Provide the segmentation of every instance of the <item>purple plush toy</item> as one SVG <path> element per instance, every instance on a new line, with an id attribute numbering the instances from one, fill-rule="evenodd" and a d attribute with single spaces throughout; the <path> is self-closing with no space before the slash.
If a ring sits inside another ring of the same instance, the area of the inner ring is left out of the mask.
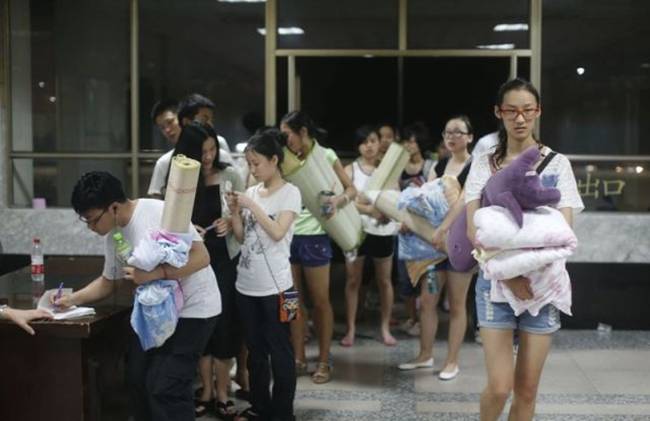
<path id="1" fill-rule="evenodd" d="M 540 154 L 538 147 L 530 147 L 505 168 L 497 172 L 489 179 L 484 188 L 480 207 L 495 205 L 507 208 L 520 228 L 523 222 L 523 210 L 531 210 L 544 205 L 551 205 L 560 201 L 560 191 L 554 188 L 547 188 L 542 185 L 539 175 L 534 169 L 534 165 L 539 160 Z M 465 209 L 453 223 L 449 231 L 447 239 L 447 251 L 451 265 L 458 271 L 467 271 L 474 267 L 477 263 L 471 254 L 473 247 L 467 236 L 467 214 Z"/>

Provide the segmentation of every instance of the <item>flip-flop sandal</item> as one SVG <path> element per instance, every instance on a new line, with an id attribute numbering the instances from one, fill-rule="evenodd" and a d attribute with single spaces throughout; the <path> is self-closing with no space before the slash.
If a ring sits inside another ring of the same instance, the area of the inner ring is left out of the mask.
<path id="1" fill-rule="evenodd" d="M 214 403 L 214 400 L 206 401 L 202 401 L 197 399 L 194 401 L 195 411 L 195 417 L 198 418 L 203 416 L 207 414 L 210 410 Z"/>

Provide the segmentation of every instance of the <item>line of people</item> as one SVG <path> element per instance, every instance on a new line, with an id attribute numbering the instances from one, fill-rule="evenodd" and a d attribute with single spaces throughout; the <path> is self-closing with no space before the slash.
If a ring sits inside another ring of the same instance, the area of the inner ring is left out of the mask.
<path id="1" fill-rule="evenodd" d="M 331 350 L 334 318 L 329 295 L 331 248 L 330 240 L 317 218 L 304 207 L 299 189 L 284 180 L 281 167 L 286 152 L 303 160 L 324 134 L 304 112 L 294 111 L 283 117 L 277 129 L 261 130 L 250 139 L 245 151 L 248 175 L 230 163 L 213 125 L 214 105 L 202 96 L 191 95 L 176 108 L 174 104 L 157 104 L 151 118 L 175 147 L 157 163 L 149 194 L 162 196 L 170 157 L 181 153 L 202 163 L 190 229 L 194 238 L 187 266 L 177 269 L 164 264 L 149 272 L 117 265 L 111 231 L 118 229 L 133 245 L 156 225 L 162 211 L 162 202 L 151 199 L 127 199 L 120 182 L 110 174 L 99 172 L 85 174 L 74 188 L 71 205 L 90 229 L 106 237 L 105 264 L 103 274 L 84 288 L 55 302 L 63 307 L 93 302 L 112 293 L 112 283 L 122 279 L 140 284 L 156 279 L 180 279 L 185 301 L 176 330 L 163 346 L 144 353 L 135 339 L 129 353 L 129 382 L 136 420 L 186 420 L 212 410 L 222 419 L 257 420 L 292 420 L 297 376 L 306 372 L 305 339 L 304 294 L 309 292 L 318 345 L 317 369 L 310 375 L 314 384 L 329 382 L 333 373 Z M 501 86 L 494 112 L 501 125 L 496 146 L 472 160 L 468 147 L 475 137 L 468 117 L 460 115 L 449 118 L 442 134 L 449 156 L 434 162 L 426 156 L 428 135 L 421 123 L 405 127 L 402 143 L 411 156 L 400 179 L 400 187 L 418 186 L 442 176 L 455 176 L 465 188 L 429 242 L 441 250 L 448 227 L 468 203 L 469 238 L 474 241 L 475 231 L 471 217 L 478 208 L 482 189 L 491 175 L 509 164 L 527 147 L 537 147 L 547 156 L 551 150 L 533 137 L 534 124 L 541 113 L 540 98 L 532 84 L 518 79 Z M 550 304 L 535 317 L 525 313 L 516 317 L 507 304 L 490 302 L 489 284 L 480 273 L 476 288 L 478 319 L 485 350 L 488 384 L 481 397 L 481 419 L 497 419 L 511 391 L 515 390 L 511 414 L 516 419 L 531 419 L 543 364 L 550 347 L 550 333 L 560 328 L 557 310 Z M 342 193 L 330 197 L 328 204 L 332 215 L 352 201 L 363 216 L 364 241 L 354 262 L 346 262 L 346 333 L 340 344 L 354 346 L 359 287 L 365 256 L 372 257 L 381 300 L 380 336 L 387 347 L 397 343 L 390 331 L 393 291 L 390 276 L 398 224 L 379 213 L 361 192 L 392 141 L 396 140 L 396 131 L 387 125 L 377 129 L 364 125 L 355 134 L 360 157 L 345 168 L 333 150 L 325 148 L 325 156 L 343 187 Z M 417 319 L 415 307 L 419 300 L 420 351 L 414 359 L 399 365 L 401 371 L 433 366 L 433 346 L 437 325 L 436 307 L 442 287 L 446 287 L 450 306 L 450 328 L 447 356 L 439 377 L 443 380 L 453 379 L 461 371 L 458 356 L 467 324 L 465 304 L 472 273 L 455 271 L 447 262 L 433 266 L 413 286 L 403 265 L 398 261 L 398 291 L 406 300 L 412 327 Z M 558 208 L 571 223 L 573 213 L 583 209 L 569 162 L 560 153 L 541 173 L 563 194 Z M 240 392 L 252 405 L 238 414 L 228 395 L 230 367 L 237 356 Z M 503 281 L 519 298 L 530 293 L 529 280 L 520 277 Z M 203 386 L 194 400 L 191 386 L 198 365 Z M 520 345 L 515 366 L 512 353 L 513 331 L 519 331 Z M 250 175 L 256 181 L 246 189 L 244 180 Z"/>

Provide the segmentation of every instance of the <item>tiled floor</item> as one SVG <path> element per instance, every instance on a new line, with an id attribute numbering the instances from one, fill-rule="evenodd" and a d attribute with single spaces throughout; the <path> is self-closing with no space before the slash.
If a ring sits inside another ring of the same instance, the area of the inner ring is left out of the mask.
<path id="1" fill-rule="evenodd" d="M 461 373 L 456 379 L 446 382 L 439 381 L 434 375 L 440 368 L 445 356 L 446 343 L 438 340 L 435 347 L 436 362 L 434 370 L 422 370 L 414 372 L 400 372 L 395 365 L 414 357 L 418 345 L 417 339 L 401 336 L 398 346 L 389 348 L 372 339 L 374 332 L 366 329 L 364 338 L 358 339 L 354 347 L 345 349 L 336 344 L 332 350 L 335 365 L 333 381 L 324 385 L 314 385 L 308 377 L 299 378 L 295 404 L 297 419 L 302 420 L 474 420 L 478 419 L 478 399 L 485 382 L 482 347 L 474 342 L 465 342 L 461 352 Z M 564 330 L 556 334 L 553 347 L 545 367 L 539 393 L 536 420 L 650 420 L 650 332 L 613 332 L 605 336 L 595 331 L 574 331 Z M 315 343 L 309 346 L 310 356 L 315 354 Z M 213 419 L 207 415 L 204 420 Z"/>

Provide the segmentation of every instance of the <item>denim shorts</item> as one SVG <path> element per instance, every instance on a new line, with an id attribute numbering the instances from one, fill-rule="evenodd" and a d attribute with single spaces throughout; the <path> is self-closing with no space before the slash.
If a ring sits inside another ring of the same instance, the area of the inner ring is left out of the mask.
<path id="1" fill-rule="evenodd" d="M 498 329 L 518 330 L 535 334 L 549 334 L 559 330 L 561 326 L 559 310 L 551 304 L 546 305 L 540 311 L 537 316 L 533 316 L 527 311 L 515 317 L 514 311 L 508 303 L 495 303 L 490 301 L 491 281 L 484 279 L 482 272 L 479 272 L 475 288 L 476 298 L 476 308 L 479 327 Z"/>
<path id="2" fill-rule="evenodd" d="M 294 235 L 290 248 L 290 263 L 307 267 L 315 267 L 328 265 L 332 257 L 332 249 L 329 237 L 325 234 L 319 235 Z"/>

